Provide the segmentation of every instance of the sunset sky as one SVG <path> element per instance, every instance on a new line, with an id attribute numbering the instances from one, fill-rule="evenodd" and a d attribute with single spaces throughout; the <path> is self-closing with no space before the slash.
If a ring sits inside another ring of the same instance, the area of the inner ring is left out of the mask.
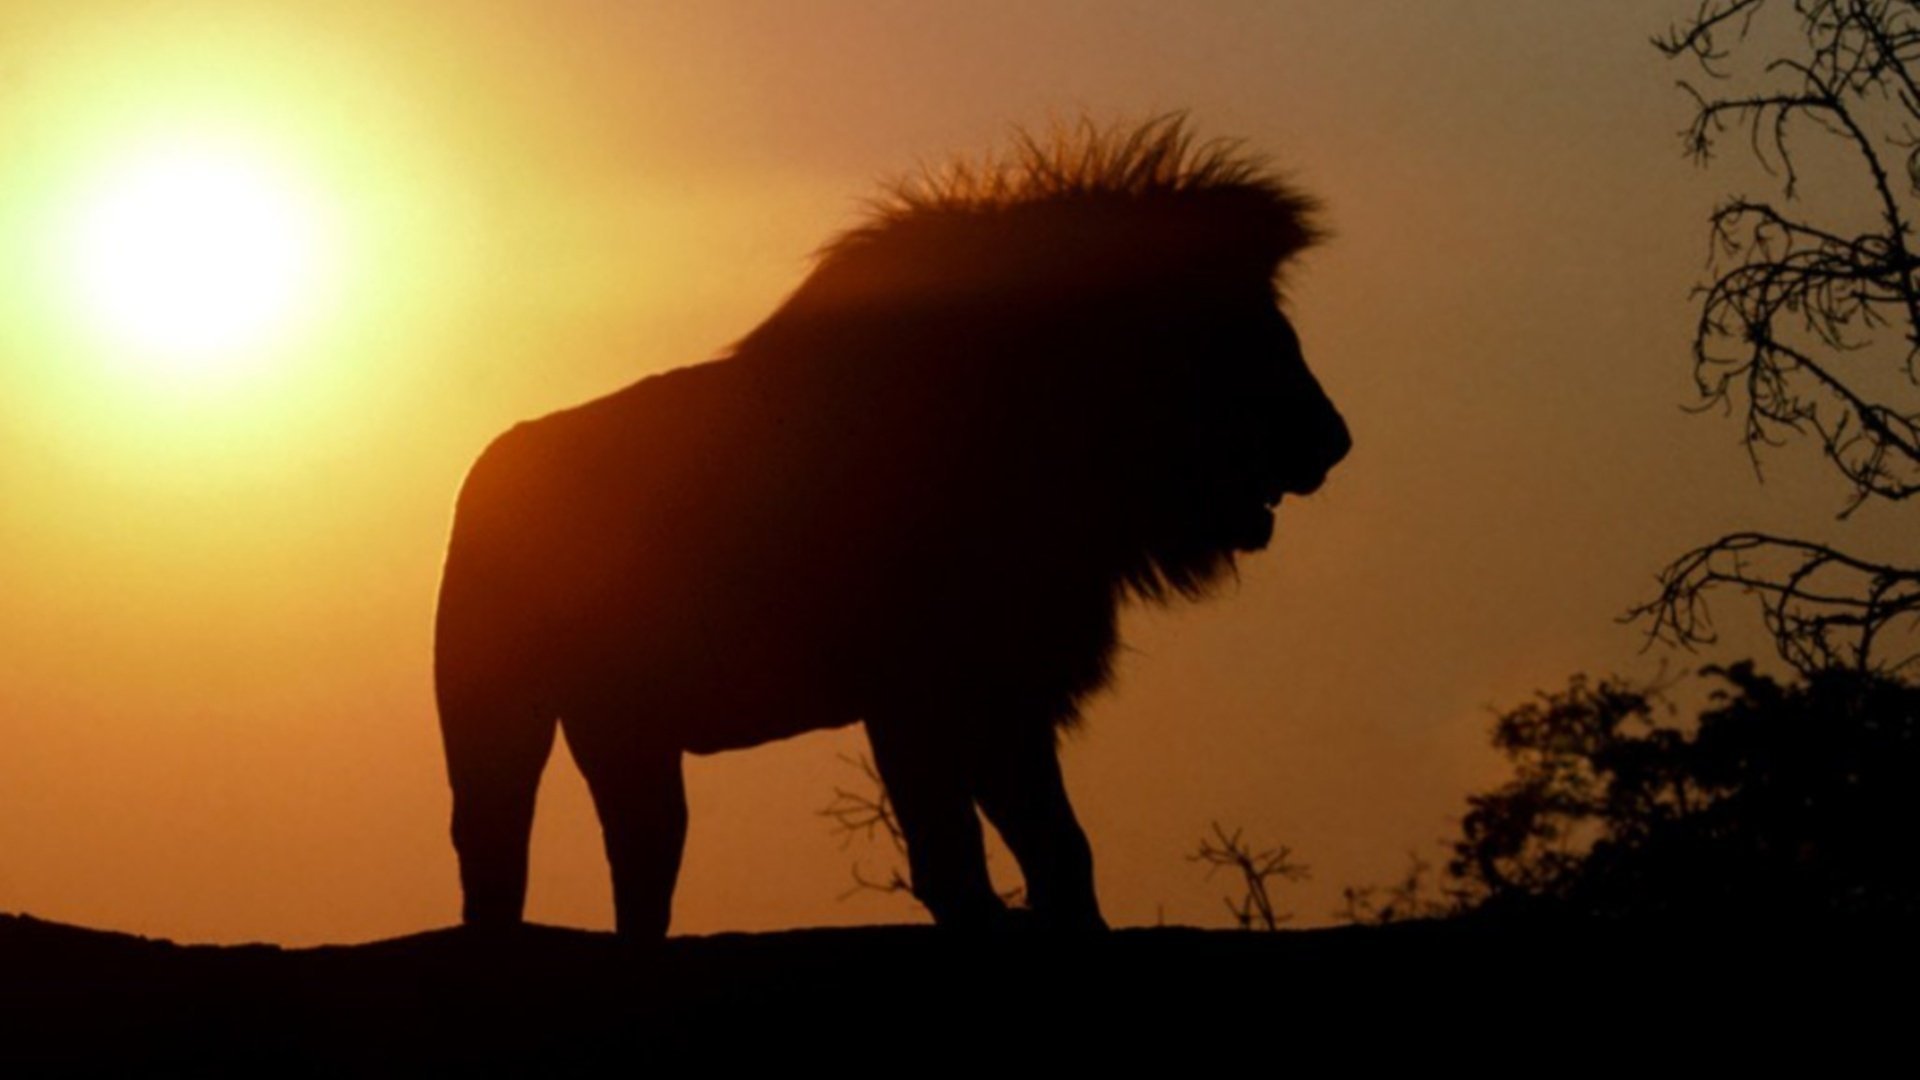
<path id="1" fill-rule="evenodd" d="M 1335 238 L 1303 263 L 1287 300 L 1312 366 L 1351 425 L 1357 448 L 1321 494 L 1283 507 L 1276 542 L 1214 603 L 1129 616 L 1120 678 L 1065 753 L 1111 921 L 1224 923 L 1231 884 L 1185 859 L 1215 820 L 1292 848 L 1314 876 L 1281 896 L 1303 925 L 1330 921 L 1343 886 L 1391 879 L 1412 851 L 1437 862 L 1468 794 L 1503 775 L 1485 740 L 1492 712 L 1580 670 L 1644 675 L 1703 659 L 1642 649 L 1641 629 L 1615 622 L 1679 550 L 1734 527 L 1890 539 L 1913 521 L 1878 506 L 1836 525 L 1842 494 L 1802 449 L 1776 454 L 1760 487 L 1731 420 L 1690 414 L 1689 291 L 1705 267 L 1705 215 L 1721 194 L 1771 192 L 1771 179 L 1735 154 L 1702 171 L 1681 155 L 1685 71 L 1647 44 L 1693 1 L 1527 2 L 890 3 L 336 2 L 287 4 L 44 0 L 0 11 L 0 910 L 193 941 L 357 942 L 455 922 L 459 901 L 429 663 L 431 615 L 454 493 L 473 455 L 504 426 L 718 354 L 775 306 L 886 175 L 1004 143 L 1011 126 L 1188 111 L 1201 134 L 1239 138 L 1324 201 Z M 844 894 L 855 858 L 878 873 L 888 852 L 840 845 L 818 814 L 864 744 L 855 728 L 689 763 L 693 818 L 673 929 L 692 933 L 920 918 L 903 898 Z M 190 235 L 187 245 L 271 243 L 208 324 L 118 278 L 88 253 L 113 238 L 179 248 L 181 232 L 141 225 L 179 191 L 210 193 L 241 233 Z M 610 927 L 608 877 L 585 788 L 562 751 L 549 768 L 535 832 L 531 919 Z M 1762 648 L 1731 597 L 1721 607 L 1729 660 Z"/>

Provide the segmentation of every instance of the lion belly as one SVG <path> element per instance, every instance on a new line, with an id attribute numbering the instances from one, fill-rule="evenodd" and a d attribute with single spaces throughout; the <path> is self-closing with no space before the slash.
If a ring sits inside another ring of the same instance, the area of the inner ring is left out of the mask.
<path id="1" fill-rule="evenodd" d="M 667 558 L 656 549 L 637 559 L 619 590 L 578 594 L 555 609 L 556 641 L 573 642 L 556 659 L 562 671 L 554 680 L 589 708 L 610 701 L 691 753 L 715 753 L 849 724 L 882 711 L 923 713 L 966 724 L 1066 722 L 1081 697 L 1104 682 L 1113 642 L 1112 602 L 1104 593 L 1075 598 L 1023 595 L 994 572 L 948 570 L 946 588 L 929 585 L 926 566 L 911 570 L 876 556 L 862 572 L 859 559 L 800 564 L 783 557 L 739 563 Z"/>

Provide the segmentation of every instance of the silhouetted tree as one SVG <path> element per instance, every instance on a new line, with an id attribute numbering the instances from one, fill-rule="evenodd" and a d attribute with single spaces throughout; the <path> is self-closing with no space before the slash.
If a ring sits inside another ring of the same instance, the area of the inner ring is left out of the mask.
<path id="1" fill-rule="evenodd" d="M 1458 909 L 1497 914 L 1558 913 L 1610 917 L 1682 916 L 1815 918 L 1920 915 L 1920 865 L 1912 857 L 1912 834 L 1920 815 L 1920 688 L 1876 674 L 1832 667 L 1784 684 L 1744 663 L 1702 670 L 1720 683 L 1695 723 L 1679 724 L 1660 689 L 1575 677 L 1564 691 L 1546 694 L 1497 718 L 1493 740 L 1515 765 L 1512 780 L 1471 800 L 1448 868 Z"/>
<path id="2" fill-rule="evenodd" d="M 1347 886 L 1343 888 L 1341 907 L 1334 912 L 1335 917 L 1354 923 L 1381 925 L 1412 920 L 1444 918 L 1459 914 L 1466 909 L 1465 899 L 1458 885 L 1442 885 L 1436 881 L 1433 863 L 1409 851 L 1407 869 L 1399 880 L 1387 885 Z"/>
<path id="3" fill-rule="evenodd" d="M 1693 14 L 1654 40 L 1666 56 L 1695 64 L 1709 82 L 1681 82 L 1697 107 L 1683 135 L 1688 154 L 1705 165 L 1729 136 L 1737 135 L 1777 184 L 1779 199 L 1729 197 L 1711 213 L 1708 278 L 1697 290 L 1699 313 L 1692 347 L 1701 405 L 1740 415 L 1757 470 L 1763 448 L 1810 439 L 1849 488 L 1841 519 L 1869 500 L 1903 503 L 1920 491 L 1920 268 L 1912 232 L 1920 197 L 1920 5 L 1901 0 L 1704 0 Z M 1634 610 L 1657 638 L 1688 645 L 1715 640 L 1704 599 L 1723 585 L 1753 595 L 1783 658 L 1805 673 L 1840 663 L 1861 670 L 1894 670 L 1914 659 L 1910 634 L 1920 616 L 1920 566 L 1845 552 L 1824 542 L 1758 532 L 1736 532 L 1700 545 L 1664 568 L 1658 597 Z"/>
<path id="4" fill-rule="evenodd" d="M 1189 860 L 1207 865 L 1209 876 L 1223 868 L 1230 868 L 1239 875 L 1243 890 L 1238 901 L 1228 897 L 1225 902 L 1240 928 L 1273 931 L 1293 915 L 1277 907 L 1271 892 L 1271 883 L 1278 881 L 1298 882 L 1308 878 L 1310 871 L 1306 865 L 1294 861 L 1292 849 L 1285 845 L 1257 851 L 1243 839 L 1243 830 L 1236 828 L 1230 833 L 1217 822 L 1211 824 L 1212 837 L 1203 839 Z"/>

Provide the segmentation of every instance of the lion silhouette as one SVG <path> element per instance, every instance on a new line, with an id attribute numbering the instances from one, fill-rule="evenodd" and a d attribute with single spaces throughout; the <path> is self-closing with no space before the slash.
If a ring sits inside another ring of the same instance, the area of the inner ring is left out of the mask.
<path id="1" fill-rule="evenodd" d="M 989 881 L 976 806 L 1005 839 L 1026 881 L 1031 923 L 1060 928 L 1102 927 L 1089 846 L 1062 785 L 1056 736 L 1110 677 L 1119 602 L 1199 598 L 1268 540 L 1282 495 L 1312 493 L 1351 444 L 1343 421 L 1309 371 L 1278 301 L 1281 268 L 1318 237 L 1314 204 L 1233 144 L 1197 141 L 1180 115 L 1125 129 L 1080 128 L 1045 138 L 1021 134 L 1009 155 L 963 162 L 892 184 L 865 222 L 829 243 L 796 293 L 720 359 L 651 376 L 605 397 L 513 427 L 483 451 L 459 495 L 439 600 L 434 664 L 467 924 L 499 925 L 521 920 L 536 786 L 561 725 L 603 823 L 619 934 L 664 936 L 688 818 L 680 760 L 862 721 L 905 836 L 913 891 L 942 927 L 990 927 L 1008 916 Z"/>

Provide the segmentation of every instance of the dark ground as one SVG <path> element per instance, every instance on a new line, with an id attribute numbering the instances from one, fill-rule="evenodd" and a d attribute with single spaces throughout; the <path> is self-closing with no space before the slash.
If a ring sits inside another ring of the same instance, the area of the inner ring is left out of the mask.
<path id="1" fill-rule="evenodd" d="M 650 950 L 629 948 L 609 935 L 539 926 L 499 937 L 445 929 L 365 945 L 310 948 L 188 946 L 0 914 L 0 1076 L 9 1061 L 41 1072 L 227 1068 L 258 1075 L 364 1073 L 454 1065 L 595 1071 L 669 1063 L 771 1060 L 876 1076 L 981 1060 L 999 1067 L 1046 1062 L 1329 1074 L 1387 1065 L 1550 1072 L 1597 1060 L 1709 1068 L 1747 1061 L 1778 1066 L 1796 1056 L 1830 1067 L 1890 1050 L 1912 1065 L 1919 973 L 1909 928 L 1849 927 L 1785 934 L 1764 928 L 1415 924 L 1269 933 L 1150 928 L 1067 942 L 1023 935 L 961 939 L 923 927 L 881 927 L 674 939 Z"/>

